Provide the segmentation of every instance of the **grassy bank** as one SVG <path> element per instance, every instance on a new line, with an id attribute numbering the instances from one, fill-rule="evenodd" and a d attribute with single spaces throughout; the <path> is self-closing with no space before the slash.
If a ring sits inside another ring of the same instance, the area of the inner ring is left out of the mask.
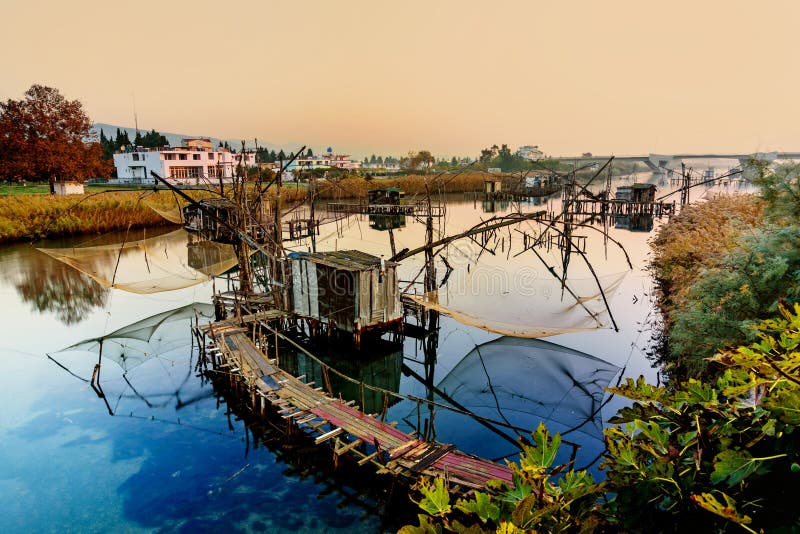
<path id="1" fill-rule="evenodd" d="M 680 379 L 702 376 L 715 377 L 720 368 L 709 365 L 708 359 L 720 350 L 757 341 L 757 334 L 752 325 L 779 313 L 781 306 L 790 306 L 800 300 L 800 196 L 800 166 L 788 165 L 760 178 L 761 193 L 757 196 L 724 198 L 688 208 L 663 228 L 654 241 L 655 255 L 652 267 L 661 291 L 660 305 L 663 312 L 665 346 L 661 356 L 667 376 Z"/>
<path id="2" fill-rule="evenodd" d="M 20 194 L 0 196 L 0 242 L 8 242 L 86 234 L 98 234 L 130 228 L 156 227 L 172 224 L 156 212 L 153 208 L 166 212 L 173 211 L 186 203 L 167 191 L 154 192 L 141 190 L 89 193 L 82 195 L 54 196 L 47 194 L 24 195 Z M 291 202 L 306 195 L 304 190 L 291 186 L 282 188 L 284 202 Z M 200 191 L 187 191 L 195 199 L 211 196 L 211 193 Z"/>
<path id="3" fill-rule="evenodd" d="M 141 191 L 62 196 L 42 195 L 13 195 L 0 197 L 0 242 L 7 242 L 39 238 L 96 233 L 101 233 L 128 228 L 139 228 L 165 225 L 170 223 L 140 201 Z M 160 192 L 147 197 L 156 204 L 167 207 L 174 202 L 171 194 Z"/>

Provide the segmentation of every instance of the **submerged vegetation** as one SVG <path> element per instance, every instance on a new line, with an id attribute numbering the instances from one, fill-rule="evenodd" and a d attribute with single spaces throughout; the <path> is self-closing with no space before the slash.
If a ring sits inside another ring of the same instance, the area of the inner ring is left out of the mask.
<path id="1" fill-rule="evenodd" d="M 541 425 L 533 435 L 535 447 L 525 446 L 519 462 L 513 464 L 514 484 L 493 482 L 488 491 L 452 503 L 444 481 L 423 481 L 416 487 L 421 495 L 419 525 L 403 527 L 404 534 L 430 532 L 612 531 L 696 531 L 701 524 L 704 531 L 793 531 L 800 528 L 800 514 L 790 489 L 795 476 L 800 476 L 799 434 L 800 421 L 800 254 L 800 166 L 786 166 L 760 178 L 761 197 L 726 198 L 689 208 L 664 228 L 656 240 L 654 270 L 661 285 L 669 352 L 665 357 L 670 382 L 659 387 L 631 379 L 607 391 L 630 399 L 633 404 L 619 410 L 605 430 L 604 479 L 599 482 L 567 465 L 552 465 L 561 442 Z"/>

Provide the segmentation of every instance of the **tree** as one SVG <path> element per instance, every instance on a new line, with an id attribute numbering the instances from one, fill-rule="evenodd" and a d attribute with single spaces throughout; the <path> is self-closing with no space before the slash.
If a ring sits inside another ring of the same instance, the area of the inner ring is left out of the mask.
<path id="1" fill-rule="evenodd" d="M 414 154 L 409 153 L 409 161 L 408 165 L 410 169 L 415 170 L 421 167 L 428 168 L 435 162 L 435 159 L 430 152 L 426 150 L 422 150 Z"/>
<path id="2" fill-rule="evenodd" d="M 57 89 L 36 84 L 28 89 L 23 100 L 9 100 L 0 104 L 0 176 L 13 180 L 53 181 L 60 180 L 77 180 L 82 182 L 84 178 L 108 175 L 111 169 L 109 163 L 102 159 L 102 149 L 90 131 L 92 123 L 78 100 L 66 100 Z"/>
<path id="3" fill-rule="evenodd" d="M 305 155 L 306 158 L 310 158 L 314 156 L 312 149 L 310 148 L 308 148 Z"/>

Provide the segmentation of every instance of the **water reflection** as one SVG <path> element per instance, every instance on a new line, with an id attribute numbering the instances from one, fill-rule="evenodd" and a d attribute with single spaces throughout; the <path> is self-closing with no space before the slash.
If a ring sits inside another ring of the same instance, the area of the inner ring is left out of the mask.
<path id="1" fill-rule="evenodd" d="M 340 397 L 347 401 L 354 401 L 366 413 L 382 413 L 384 409 L 397 403 L 399 399 L 393 395 L 386 395 L 381 391 L 369 388 L 361 388 L 359 382 L 393 393 L 399 393 L 402 361 L 402 344 L 394 343 L 382 340 L 369 344 L 369 350 L 354 355 L 351 350 L 320 350 L 319 346 L 312 351 L 320 360 L 353 380 L 348 380 L 333 372 L 325 373 L 318 362 L 299 352 L 287 350 L 281 350 L 280 367 L 296 376 L 306 375 L 305 381 L 327 388 L 329 382 L 333 397 Z"/>
<path id="2" fill-rule="evenodd" d="M 574 460 L 577 468 L 592 466 L 603 449 L 601 405 L 604 397 L 604 389 L 620 370 L 617 366 L 593 356 L 542 340 L 502 337 L 475 347 L 436 385 L 435 396 L 437 400 L 455 405 L 489 421 L 494 421 L 497 428 L 517 438 L 525 439 L 539 421 L 543 421 L 551 432 L 560 432 L 566 443 L 574 445 L 561 451 L 560 462 Z M 452 442 L 479 441 L 478 436 L 486 432 L 483 423 L 440 410 L 437 420 L 439 438 Z M 483 452 L 491 457 L 500 457 L 516 453 L 516 448 L 505 440 L 484 440 Z"/>
<path id="3" fill-rule="evenodd" d="M 369 224 L 370 228 L 380 231 L 402 228 L 406 226 L 406 215 L 395 215 L 373 214 L 369 214 Z"/>
<path id="4" fill-rule="evenodd" d="M 615 227 L 619 229 L 624 229 L 637 232 L 648 232 L 652 231 L 654 223 L 654 218 L 652 214 L 630 214 L 632 215 L 619 216 L 615 217 Z"/>
<path id="5" fill-rule="evenodd" d="M 79 323 L 95 308 L 105 306 L 108 298 L 108 291 L 89 277 L 67 265 L 52 259 L 46 255 L 27 247 L 21 247 L 3 258 L 5 264 L 17 264 L 16 268 L 3 268 L 0 274 L 4 280 L 13 285 L 23 301 L 30 303 L 34 311 L 53 313 L 65 326 Z"/>

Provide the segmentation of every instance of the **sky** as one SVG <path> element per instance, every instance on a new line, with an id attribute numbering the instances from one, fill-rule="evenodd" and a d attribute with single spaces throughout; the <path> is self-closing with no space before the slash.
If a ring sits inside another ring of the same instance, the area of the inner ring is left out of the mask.
<path id="1" fill-rule="evenodd" d="M 19 99 L 34 82 L 58 88 L 69 99 L 79 99 L 94 121 L 133 127 L 135 107 L 139 128 L 238 139 L 252 139 L 285 145 L 332 146 L 338 153 L 400 155 L 424 149 L 440 156 L 478 156 L 482 148 L 495 144 L 536 145 L 552 156 L 666 153 L 800 151 L 799 54 L 800 1 L 616 1 L 402 1 L 321 0 L 212 2 L 0 0 L 0 99 Z"/>

